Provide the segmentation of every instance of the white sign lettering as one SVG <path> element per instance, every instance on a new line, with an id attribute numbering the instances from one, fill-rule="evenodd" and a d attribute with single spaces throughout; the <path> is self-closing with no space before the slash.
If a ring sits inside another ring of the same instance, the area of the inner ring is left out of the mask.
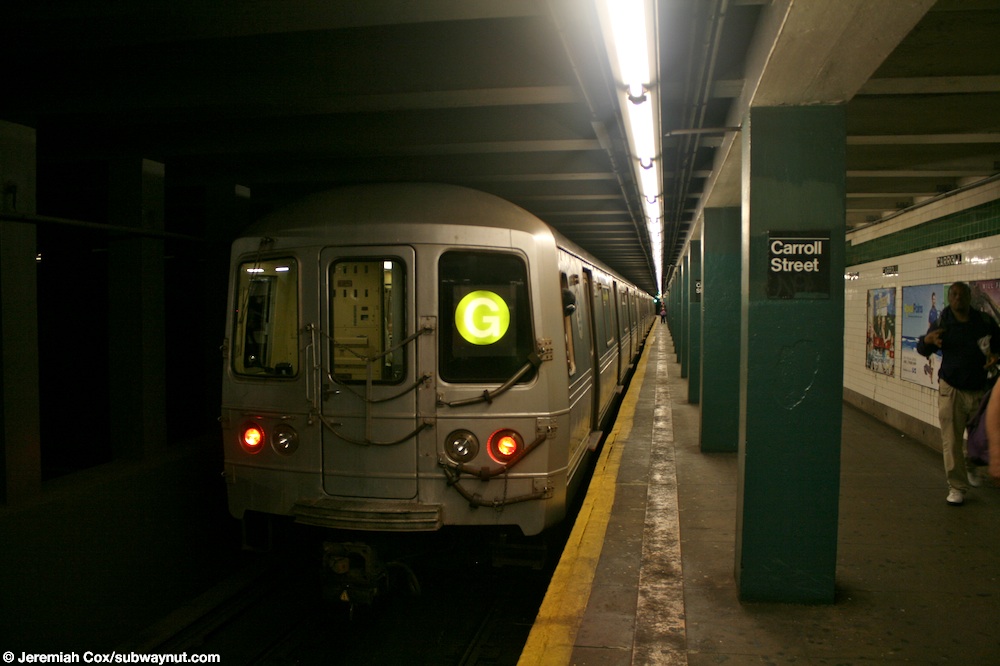
<path id="1" fill-rule="evenodd" d="M 829 236 L 821 233 L 771 232 L 768 241 L 768 298 L 827 298 L 829 294 L 830 244 Z"/>

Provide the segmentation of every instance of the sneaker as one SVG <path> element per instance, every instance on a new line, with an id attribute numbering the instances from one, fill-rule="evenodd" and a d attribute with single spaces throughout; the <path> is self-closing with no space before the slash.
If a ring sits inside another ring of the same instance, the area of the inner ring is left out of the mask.
<path id="1" fill-rule="evenodd" d="M 978 467 L 970 467 L 967 471 L 967 477 L 969 485 L 973 487 L 981 487 L 982 483 L 982 480 L 980 476 Z"/>
<path id="2" fill-rule="evenodd" d="M 961 490 L 955 488 L 951 488 L 948 495 L 946 500 L 949 505 L 958 506 L 964 504 L 964 492 Z"/>

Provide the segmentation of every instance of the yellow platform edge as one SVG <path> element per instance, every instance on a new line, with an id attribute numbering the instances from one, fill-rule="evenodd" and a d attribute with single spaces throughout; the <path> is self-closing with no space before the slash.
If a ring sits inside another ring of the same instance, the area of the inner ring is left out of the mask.
<path id="1" fill-rule="evenodd" d="M 644 378 L 648 353 L 643 352 L 613 428 L 606 439 L 596 466 L 588 493 L 580 510 L 518 662 L 519 666 L 554 665 L 570 663 L 576 636 L 586 610 L 592 584 L 600 557 L 615 497 L 617 477 L 625 441 L 631 431 L 638 398 Z"/>

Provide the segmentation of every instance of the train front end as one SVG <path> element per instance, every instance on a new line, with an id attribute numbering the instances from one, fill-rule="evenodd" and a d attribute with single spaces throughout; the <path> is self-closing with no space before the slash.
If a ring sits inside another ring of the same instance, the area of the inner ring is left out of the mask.
<path id="1" fill-rule="evenodd" d="M 565 516 L 567 482 L 586 452 L 569 442 L 566 369 L 556 251 L 552 235 L 520 209 L 478 193 L 458 192 L 461 200 L 442 206 L 442 193 L 420 188 L 406 195 L 320 199 L 277 218 L 234 244 L 225 358 L 222 422 L 230 513 L 237 517 L 287 516 L 300 523 L 338 529 L 389 532 L 435 531 L 446 525 L 515 527 L 526 536 L 539 533 Z"/>

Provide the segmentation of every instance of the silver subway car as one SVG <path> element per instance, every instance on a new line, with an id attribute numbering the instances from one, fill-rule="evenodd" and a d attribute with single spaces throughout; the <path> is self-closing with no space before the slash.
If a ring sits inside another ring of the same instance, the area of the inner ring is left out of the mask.
<path id="1" fill-rule="evenodd" d="M 230 512 L 239 519 L 254 514 L 289 516 L 299 523 L 352 530 L 433 531 L 445 526 L 503 525 L 532 536 L 561 521 L 614 402 L 653 321 L 652 299 L 583 253 L 525 210 L 491 195 L 455 186 L 417 184 L 349 187 L 317 195 L 263 218 L 233 243 L 222 399 L 225 472 Z"/>

